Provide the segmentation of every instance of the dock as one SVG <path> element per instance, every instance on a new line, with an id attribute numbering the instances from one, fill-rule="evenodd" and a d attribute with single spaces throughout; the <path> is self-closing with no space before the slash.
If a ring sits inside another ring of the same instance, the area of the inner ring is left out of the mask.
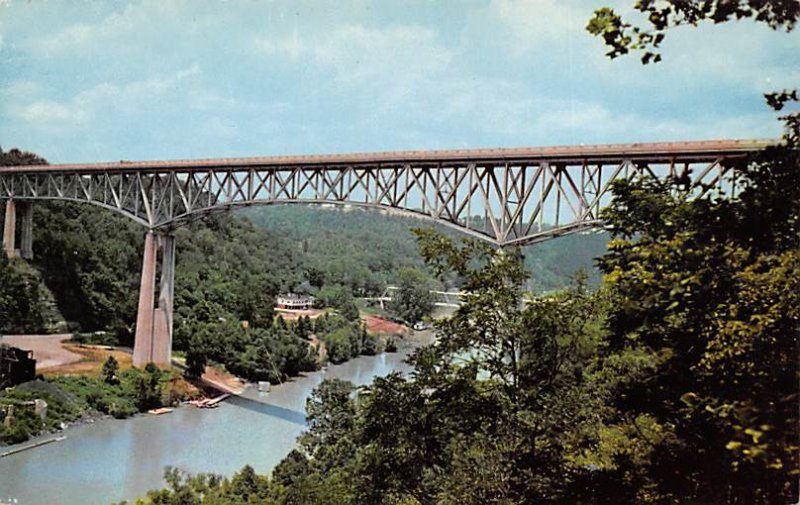
<path id="1" fill-rule="evenodd" d="M 198 408 L 217 408 L 218 404 L 226 399 L 232 395 L 230 393 L 226 393 L 212 399 L 206 398 L 198 400 L 192 400 L 188 402 L 190 404 Z"/>
<path id="2" fill-rule="evenodd" d="M 0 458 L 6 457 L 15 454 L 39 447 L 52 443 L 62 441 L 66 439 L 66 436 L 59 436 L 54 438 L 53 438 L 36 442 L 25 446 L 14 448 L 4 452 L 0 453 Z"/>

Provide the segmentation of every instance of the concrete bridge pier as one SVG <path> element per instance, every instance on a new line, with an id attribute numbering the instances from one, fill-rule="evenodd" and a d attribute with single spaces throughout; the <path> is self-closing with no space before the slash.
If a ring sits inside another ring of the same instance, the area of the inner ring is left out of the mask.
<path id="1" fill-rule="evenodd" d="M 20 248 L 20 256 L 24 259 L 29 260 L 33 260 L 33 204 L 30 202 L 19 202 L 18 206 L 20 211 L 21 219 Z"/>
<path id="2" fill-rule="evenodd" d="M 21 257 L 28 260 L 33 259 L 33 248 L 32 244 L 33 228 L 33 203 L 24 201 L 18 202 L 12 199 L 7 199 L 5 206 L 5 214 L 3 234 L 3 248 L 4 252 L 8 258 Z M 21 219 L 20 242 L 20 249 L 18 250 L 16 246 L 16 237 L 17 211 L 18 209 Z"/>
<path id="3" fill-rule="evenodd" d="M 166 234 L 158 235 L 149 230 L 145 236 L 145 241 L 133 357 L 133 365 L 140 368 L 152 362 L 161 368 L 168 368 L 171 364 L 171 348 L 172 344 L 175 244 L 174 236 Z M 161 253 L 160 292 L 157 300 L 155 294 L 159 249 Z"/>
<path id="4" fill-rule="evenodd" d="M 16 202 L 12 199 L 7 199 L 5 206 L 5 213 L 3 235 L 3 249 L 6 257 L 11 258 L 16 257 Z"/>

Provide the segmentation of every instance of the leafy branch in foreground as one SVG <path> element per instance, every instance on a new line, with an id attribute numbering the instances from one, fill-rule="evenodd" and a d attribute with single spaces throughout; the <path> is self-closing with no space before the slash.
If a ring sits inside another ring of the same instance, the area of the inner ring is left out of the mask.
<path id="1" fill-rule="evenodd" d="M 638 0 L 633 7 L 646 17 L 646 22 L 641 26 L 628 23 L 612 8 L 604 7 L 596 10 L 586 26 L 587 31 L 593 35 L 601 38 L 609 50 L 606 54 L 613 59 L 633 51 L 642 51 L 641 59 L 644 64 L 660 62 L 661 56 L 658 50 L 668 31 L 673 28 L 686 25 L 696 26 L 703 21 L 710 21 L 717 24 L 733 20 L 750 18 L 776 29 L 784 28 L 788 31 L 792 31 L 800 15 L 800 2 L 781 0 L 708 0 L 690 1 L 670 0 L 666 1 L 648 0 Z"/>

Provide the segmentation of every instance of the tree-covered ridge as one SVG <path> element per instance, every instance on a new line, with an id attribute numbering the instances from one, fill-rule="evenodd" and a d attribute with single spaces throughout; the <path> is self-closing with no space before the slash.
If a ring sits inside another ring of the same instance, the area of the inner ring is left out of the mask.
<path id="1" fill-rule="evenodd" d="M 295 253 L 305 259 L 310 284 L 315 287 L 338 284 L 348 286 L 356 296 L 380 294 L 386 285 L 396 283 L 398 272 L 404 268 L 423 269 L 424 265 L 410 231 L 412 227 L 424 225 L 425 221 L 405 217 L 389 216 L 356 208 L 316 207 L 293 205 L 281 205 L 250 208 L 242 212 L 244 216 L 258 226 L 287 239 L 293 245 Z"/>
<path id="2" fill-rule="evenodd" d="M 401 272 L 408 269 L 425 271 L 425 265 L 414 238 L 412 229 L 432 227 L 429 220 L 400 216 L 389 216 L 382 212 L 353 208 L 289 205 L 250 208 L 241 213 L 257 225 L 288 239 L 294 244 L 295 254 L 303 257 L 310 285 L 337 284 L 348 286 L 355 295 L 378 295 L 386 284 L 397 285 L 401 279 Z M 570 277 L 578 270 L 583 269 L 589 273 L 593 282 L 599 282 L 599 272 L 594 268 L 593 260 L 605 251 L 608 235 L 601 232 L 590 232 L 562 237 L 524 248 L 525 263 L 530 275 L 530 288 L 538 292 L 562 289 L 568 285 Z M 452 275 L 442 280 L 445 286 L 450 288 L 459 286 L 459 280 Z M 452 237 L 459 237 L 458 233 L 443 226 L 432 226 L 438 231 Z"/>

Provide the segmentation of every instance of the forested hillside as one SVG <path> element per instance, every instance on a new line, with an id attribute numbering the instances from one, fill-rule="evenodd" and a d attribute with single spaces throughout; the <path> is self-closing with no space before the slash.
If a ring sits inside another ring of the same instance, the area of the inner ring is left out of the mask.
<path id="1" fill-rule="evenodd" d="M 376 286 L 399 283 L 399 271 L 407 267 L 424 270 L 424 262 L 411 229 L 431 226 L 431 221 L 354 208 L 344 209 L 336 206 L 316 207 L 283 205 L 251 208 L 241 212 L 255 224 L 291 241 L 296 249 L 304 253 L 312 284 L 337 283 L 351 286 L 355 293 L 375 291 Z M 599 275 L 592 261 L 605 252 L 608 236 L 605 232 L 590 232 L 562 237 L 524 248 L 525 265 L 530 273 L 529 287 L 535 291 L 551 291 L 565 288 L 576 270 L 585 269 L 594 283 L 599 282 Z M 459 233 L 443 226 L 433 226 L 439 231 L 451 237 L 459 237 Z"/>

